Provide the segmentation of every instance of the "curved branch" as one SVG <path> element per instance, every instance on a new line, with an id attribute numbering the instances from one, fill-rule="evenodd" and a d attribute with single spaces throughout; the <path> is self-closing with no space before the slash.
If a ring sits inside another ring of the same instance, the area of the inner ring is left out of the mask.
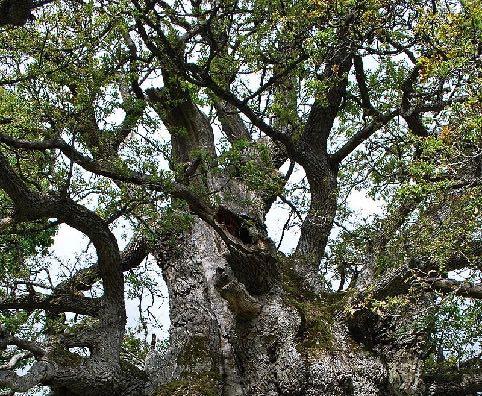
<path id="1" fill-rule="evenodd" d="M 167 193 L 171 193 L 174 197 L 184 199 L 195 209 L 197 214 L 204 219 L 208 213 L 212 214 L 212 210 L 205 204 L 200 202 L 199 198 L 186 187 L 178 183 L 167 180 L 161 180 L 136 172 L 125 169 L 114 169 L 110 166 L 101 163 L 84 155 L 68 144 L 63 140 L 59 138 L 40 141 L 29 141 L 17 139 L 4 135 L 0 135 L 0 142 L 6 144 L 11 147 L 28 150 L 40 150 L 57 149 L 61 151 L 64 155 L 87 171 L 97 175 L 106 177 L 116 181 L 130 183 L 147 187 L 159 192 Z M 28 200 L 28 195 L 22 201 Z"/>
<path id="2" fill-rule="evenodd" d="M 46 353 L 46 351 L 42 345 L 36 342 L 22 339 L 18 337 L 10 335 L 5 333 L 4 329 L 0 326 L 0 349 L 4 349 L 8 346 L 11 345 L 15 346 L 20 349 L 27 351 L 31 353 L 38 359 L 42 358 Z"/>
<path id="3" fill-rule="evenodd" d="M 316 99 L 310 110 L 300 141 L 303 146 L 310 145 L 318 155 L 326 155 L 328 140 L 336 118 L 342 106 L 347 93 L 348 81 L 348 75 L 352 67 L 352 58 L 349 48 L 343 47 L 339 50 L 331 49 L 329 59 L 326 63 L 322 74 L 319 79 L 329 85 L 324 94 L 324 100 Z M 343 32 L 338 33 L 343 35 Z"/>
<path id="4" fill-rule="evenodd" d="M 56 292 L 68 291 L 72 291 L 76 292 L 89 290 L 95 282 L 97 282 L 100 278 L 100 274 L 98 265 L 93 265 L 91 266 L 80 270 L 67 280 L 59 284 L 55 289 Z M 141 236 L 142 237 L 133 237 L 121 254 L 121 266 L 123 273 L 138 266 L 147 257 L 150 248 L 147 239 Z"/>
<path id="5" fill-rule="evenodd" d="M 116 313 L 121 318 L 125 318 L 124 307 L 124 300 L 123 277 L 120 265 L 120 255 L 116 239 L 104 221 L 94 213 L 70 199 L 43 194 L 30 190 L 15 172 L 4 155 L 0 153 L 0 186 L 12 200 L 15 206 L 15 217 L 22 221 L 35 220 L 41 218 L 52 217 L 56 218 L 87 235 L 92 242 L 97 252 L 99 268 L 103 282 L 105 294 L 108 303 L 115 308 Z"/>

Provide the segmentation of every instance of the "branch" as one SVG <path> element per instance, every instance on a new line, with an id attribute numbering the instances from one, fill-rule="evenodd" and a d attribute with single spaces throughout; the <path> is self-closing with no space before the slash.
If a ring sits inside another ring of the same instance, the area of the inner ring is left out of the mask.
<path id="1" fill-rule="evenodd" d="M 172 197 L 183 199 L 188 203 L 191 210 L 203 220 L 215 229 L 228 246 L 245 253 L 254 253 L 251 249 L 247 248 L 241 243 L 233 238 L 223 225 L 216 221 L 216 210 L 207 203 L 201 200 L 196 192 L 190 190 L 187 186 L 168 180 L 163 180 L 125 169 L 118 171 L 87 157 L 80 153 L 61 139 L 57 139 L 33 142 L 15 139 L 4 135 L 0 135 L 0 141 L 12 147 L 32 150 L 59 149 L 70 159 L 89 172 L 118 181 L 140 185 L 161 193 L 170 193 Z M 36 219 L 42 217 L 56 217 L 75 228 L 85 233 L 101 251 L 103 246 L 109 247 L 110 243 L 105 245 L 101 242 L 107 235 L 102 232 L 108 230 L 107 224 L 99 217 L 82 206 L 68 199 L 57 201 L 48 199 L 33 192 L 24 186 L 17 191 L 15 186 L 24 184 L 11 168 L 4 156 L 0 152 L 0 172 L 2 168 L 9 170 L 4 174 L 0 173 L 0 186 L 10 195 L 14 196 L 13 200 L 18 202 L 25 203 L 22 207 L 28 208 L 28 220 Z M 67 214 L 82 211 L 85 215 L 68 218 L 60 216 L 56 208 L 60 209 L 66 205 L 71 207 L 67 210 L 61 209 Z M 108 231 L 111 241 L 117 244 L 112 233 Z M 80 217 L 92 217 L 93 222 L 86 221 Z M 100 240 L 94 236 L 99 233 L 103 234 Z M 118 268 L 120 260 L 115 265 L 107 268 Z M 100 223 L 97 228 L 90 224 Z"/>
<path id="2" fill-rule="evenodd" d="M 352 66 L 352 58 L 349 48 L 343 48 L 336 51 L 334 48 L 329 55 L 329 60 L 326 64 L 320 79 L 328 84 L 328 88 L 323 94 L 326 98 L 323 100 L 316 99 L 310 110 L 307 121 L 304 128 L 301 141 L 306 146 L 311 146 L 318 155 L 325 155 L 327 148 L 327 142 L 337 116 L 342 106 L 347 92 L 348 80 L 348 75 Z"/>
<path id="3" fill-rule="evenodd" d="M 8 363 L 4 364 L 5 365 L 0 366 L 0 371 L 5 370 L 10 370 L 14 369 L 17 364 L 21 361 L 25 359 L 27 359 L 33 356 L 30 352 L 21 352 L 12 356 Z"/>
<path id="4" fill-rule="evenodd" d="M 10 25 L 15 26 L 21 26 L 27 23 L 28 20 L 32 18 L 32 14 L 31 13 L 33 9 L 52 2 L 53 0 L 34 1 L 30 0 L 0 0 L 0 26 Z"/>
<path id="5" fill-rule="evenodd" d="M 4 190 L 14 203 L 16 212 L 16 218 L 22 221 L 29 221 L 41 218 L 56 218 L 87 235 L 92 242 L 97 252 L 99 267 L 104 286 L 105 296 L 110 303 L 117 308 L 114 310 L 124 312 L 124 301 L 123 278 L 120 266 L 120 256 L 116 239 L 103 219 L 83 206 L 76 203 L 72 199 L 37 193 L 29 189 L 24 182 L 15 172 L 4 155 L 0 152 L 0 188 Z M 121 318 L 126 314 L 122 313 Z"/>
<path id="6" fill-rule="evenodd" d="M 56 288 L 56 292 L 69 291 L 77 292 L 82 291 L 86 291 L 90 289 L 94 283 L 100 279 L 100 274 L 98 265 L 93 265 L 91 266 L 80 270 L 67 280 L 59 284 Z M 142 237 L 133 237 L 121 254 L 121 266 L 123 273 L 136 267 L 146 258 L 149 253 L 149 246 L 146 238 Z"/>
<path id="7" fill-rule="evenodd" d="M 237 109 L 228 103 L 224 103 L 224 104 L 219 101 L 214 100 L 214 106 L 216 110 L 217 115 L 221 124 L 223 132 L 225 133 L 231 143 L 242 138 L 246 139 L 251 140 L 251 137 L 243 121 L 238 113 Z"/>
<path id="8" fill-rule="evenodd" d="M 137 125 L 144 112 L 146 105 L 144 94 L 139 82 L 139 74 L 137 62 L 138 57 L 137 48 L 129 33 L 130 32 L 122 31 L 122 35 L 129 52 L 129 64 L 128 77 L 130 85 L 130 90 L 121 80 L 120 85 L 120 90 L 123 101 L 122 109 L 126 112 L 124 118 L 111 141 L 111 151 L 117 153 L 120 146 L 125 140 Z"/>
<path id="9" fill-rule="evenodd" d="M 206 73 L 199 75 L 199 71 L 196 65 L 187 65 L 192 70 L 194 74 L 198 75 L 198 80 L 194 80 L 188 77 L 190 81 L 208 88 L 212 90 L 217 96 L 238 109 L 261 131 L 273 139 L 279 141 L 284 144 L 287 148 L 292 146 L 291 138 L 287 135 L 281 132 L 276 130 L 269 125 L 257 114 L 250 107 L 245 101 L 238 98 L 230 91 L 223 88 L 213 80 L 211 76 Z"/>
<path id="10" fill-rule="evenodd" d="M 363 65 L 363 61 L 361 56 L 355 55 L 353 59 L 354 63 L 355 74 L 358 86 L 360 92 L 361 100 L 362 107 L 366 110 L 368 114 L 372 115 L 376 114 L 379 115 L 379 112 L 375 109 L 370 100 L 369 94 L 369 90 L 366 81 L 366 77 Z"/>
<path id="11" fill-rule="evenodd" d="M 35 362 L 29 370 L 27 374 L 20 376 L 13 371 L 7 370 L 6 371 L 0 370 L 0 387 L 7 387 L 16 392 L 26 392 L 39 384 L 48 380 L 55 372 L 52 365 L 44 361 Z"/>
<path id="12" fill-rule="evenodd" d="M 330 156 L 331 162 L 335 164 L 339 164 L 342 161 L 349 155 L 362 143 L 370 137 L 382 127 L 398 115 L 400 114 L 400 110 L 396 109 L 386 114 L 377 116 L 367 125 L 360 130 L 354 135 L 339 149 L 335 153 Z"/>
<path id="13" fill-rule="evenodd" d="M 411 71 L 407 77 L 402 84 L 401 87 L 403 93 L 401 103 L 401 114 L 408 126 L 412 133 L 418 136 L 423 137 L 428 136 L 428 131 L 424 125 L 420 115 L 420 113 L 415 112 L 413 108 L 411 108 L 410 101 L 411 96 L 414 94 L 415 90 L 414 85 L 417 80 L 420 68 L 420 65 L 416 65 Z"/>
<path id="14" fill-rule="evenodd" d="M 18 348 L 29 352 L 38 359 L 42 358 L 46 353 L 46 352 L 42 345 L 36 342 L 22 339 L 7 333 L 1 324 L 0 326 L 0 349 L 4 350 L 10 345 L 16 346 Z"/>
<path id="15" fill-rule="evenodd" d="M 16 297 L 12 297 L 12 296 L 0 299 L 0 309 L 20 309 L 28 311 L 33 311 L 39 309 L 55 313 L 65 312 L 69 312 L 96 317 L 98 314 L 101 307 L 101 299 L 89 298 L 82 295 L 63 294 L 57 293 L 47 295 L 36 292 L 34 294 L 30 293 L 29 294 Z"/>
<path id="16" fill-rule="evenodd" d="M 154 179 L 149 176 L 125 169 L 118 170 L 94 160 L 84 155 L 68 144 L 63 140 L 59 138 L 40 141 L 29 141 L 17 139 L 4 135 L 0 135 L 0 142 L 6 144 L 11 147 L 29 150 L 36 150 L 59 149 L 64 155 L 87 171 L 114 180 L 148 187 L 156 191 L 165 193 L 170 192 L 174 197 L 186 200 L 199 216 L 205 220 L 212 211 L 206 204 L 201 203 L 197 196 L 187 189 L 187 187 L 177 183 L 165 180 Z M 27 196 L 22 199 L 24 201 L 30 199 L 27 191 Z M 31 202 L 34 204 L 35 200 Z"/>
<path id="17" fill-rule="evenodd" d="M 412 285 L 414 280 L 419 283 L 424 282 L 433 286 L 434 289 L 447 293 L 454 293 L 460 296 L 479 299 L 482 298 L 482 284 L 473 285 L 466 282 L 443 278 L 430 276 L 430 271 L 438 271 L 439 265 L 434 263 L 429 260 L 411 259 L 408 263 L 389 270 L 385 273 L 373 284 L 367 286 L 373 290 L 373 297 L 377 299 L 382 299 L 390 296 L 394 296 L 407 293 Z M 470 265 L 469 259 L 462 255 L 454 255 L 448 259 L 445 266 L 446 270 L 452 270 L 465 268 Z M 470 256 L 480 256 L 482 247 L 478 244 L 475 244 L 471 247 L 470 252 L 464 252 Z"/>
<path id="18" fill-rule="evenodd" d="M 428 284 L 434 288 L 434 289 L 443 293 L 452 293 L 458 296 L 471 298 L 478 299 L 482 299 L 482 284 L 472 284 L 468 282 L 464 281 L 459 281 L 451 279 L 446 278 L 434 277 L 422 279 L 422 281 Z"/>
<path id="19" fill-rule="evenodd" d="M 250 100 L 255 98 L 264 92 L 269 88 L 274 85 L 279 83 L 284 79 L 289 76 L 292 71 L 295 71 L 298 66 L 304 61 L 309 60 L 309 55 L 304 52 L 296 59 L 279 72 L 272 75 L 268 80 L 268 81 L 263 84 L 254 92 L 242 100 L 246 103 Z"/>
<path id="20" fill-rule="evenodd" d="M 147 238 L 140 236 L 134 236 L 129 242 L 122 252 L 121 255 L 121 265 L 123 272 L 127 271 L 136 267 L 146 258 L 149 253 L 149 249 L 150 247 Z"/>

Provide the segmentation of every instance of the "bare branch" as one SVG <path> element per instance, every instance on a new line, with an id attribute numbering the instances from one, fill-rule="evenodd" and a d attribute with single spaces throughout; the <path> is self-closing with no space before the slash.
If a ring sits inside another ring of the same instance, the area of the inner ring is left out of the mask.
<path id="1" fill-rule="evenodd" d="M 13 345 L 22 350 L 30 352 L 38 359 L 45 355 L 46 351 L 43 346 L 39 343 L 32 341 L 26 340 L 12 335 L 5 331 L 5 329 L 0 324 L 0 349 L 5 349 L 8 345 Z"/>
<path id="2" fill-rule="evenodd" d="M 370 99 L 368 86 L 367 85 L 365 72 L 364 70 L 362 57 L 358 55 L 353 57 L 354 64 L 355 74 L 359 89 L 361 98 L 361 103 L 364 110 L 369 114 L 379 114 L 372 104 Z"/>
<path id="3" fill-rule="evenodd" d="M 48 295 L 35 292 L 26 295 L 18 296 L 10 296 L 0 299 L 0 309 L 20 309 L 28 311 L 33 311 L 39 309 L 55 313 L 66 312 L 71 312 L 84 315 L 97 316 L 101 306 L 101 301 L 98 299 L 86 297 L 82 295 L 65 294 L 55 293 L 57 294 Z"/>

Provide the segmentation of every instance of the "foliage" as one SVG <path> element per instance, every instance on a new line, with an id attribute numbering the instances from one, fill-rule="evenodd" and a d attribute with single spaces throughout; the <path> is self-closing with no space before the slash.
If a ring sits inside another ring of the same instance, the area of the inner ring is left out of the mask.
<path id="1" fill-rule="evenodd" d="M 216 252 L 223 252 L 247 294 L 272 296 L 259 285 L 283 294 L 287 306 L 294 307 L 305 322 L 305 340 L 311 350 L 321 341 L 331 348 L 333 322 L 347 320 L 359 308 L 382 321 L 405 319 L 404 331 L 426 333 L 427 368 L 443 360 L 460 363 L 475 356 L 480 346 L 480 305 L 476 294 L 481 281 L 482 209 L 482 7 L 477 0 L 424 1 L 351 0 L 233 1 L 57 1 L 35 4 L 34 18 L 20 27 L 0 26 L 0 330 L 44 343 L 63 343 L 66 336 L 97 331 L 116 318 L 119 329 L 111 344 L 142 361 L 149 352 L 144 339 L 156 317 L 150 310 L 161 297 L 157 282 L 162 275 L 170 282 L 185 282 L 181 290 L 188 297 L 193 274 L 172 272 L 182 255 L 190 253 L 192 232 L 200 222 L 215 234 Z M 60 223 L 66 223 L 83 232 L 91 243 L 73 264 L 55 267 L 51 247 Z M 163 392 L 203 392 L 204 385 L 215 394 L 218 378 L 210 372 L 166 384 Z M 278 207 L 288 213 L 276 244 L 268 237 L 265 221 L 270 209 Z M 354 190 L 368 196 L 381 211 L 370 218 L 351 209 Z M 125 299 L 138 302 L 141 324 L 131 332 L 125 333 Z M 429 307 L 421 308 L 419 322 L 408 316 L 422 294 Z M 277 248 L 294 229 L 300 236 L 289 241 L 292 252 L 286 254 Z M 61 297 L 74 304 L 63 309 L 55 305 Z M 210 352 L 204 339 L 199 347 L 205 359 Z M 86 301 L 101 307 L 93 313 L 83 305 Z M 382 289 L 399 272 L 405 277 Z M 186 342 L 187 360 L 196 355 Z M 106 307 L 120 310 L 110 318 Z M 94 353 L 101 349 L 82 341 Z M 200 276 L 209 283 L 213 274 Z M 203 293 L 214 293 L 206 284 Z"/>

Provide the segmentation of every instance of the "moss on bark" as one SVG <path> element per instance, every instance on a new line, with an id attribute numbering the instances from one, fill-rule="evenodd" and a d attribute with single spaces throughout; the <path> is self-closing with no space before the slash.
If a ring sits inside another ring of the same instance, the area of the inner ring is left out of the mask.
<path id="1" fill-rule="evenodd" d="M 220 379 L 218 374 L 209 372 L 187 376 L 184 378 L 170 382 L 161 386 L 156 396 L 217 396 L 219 393 L 219 381 Z"/>

